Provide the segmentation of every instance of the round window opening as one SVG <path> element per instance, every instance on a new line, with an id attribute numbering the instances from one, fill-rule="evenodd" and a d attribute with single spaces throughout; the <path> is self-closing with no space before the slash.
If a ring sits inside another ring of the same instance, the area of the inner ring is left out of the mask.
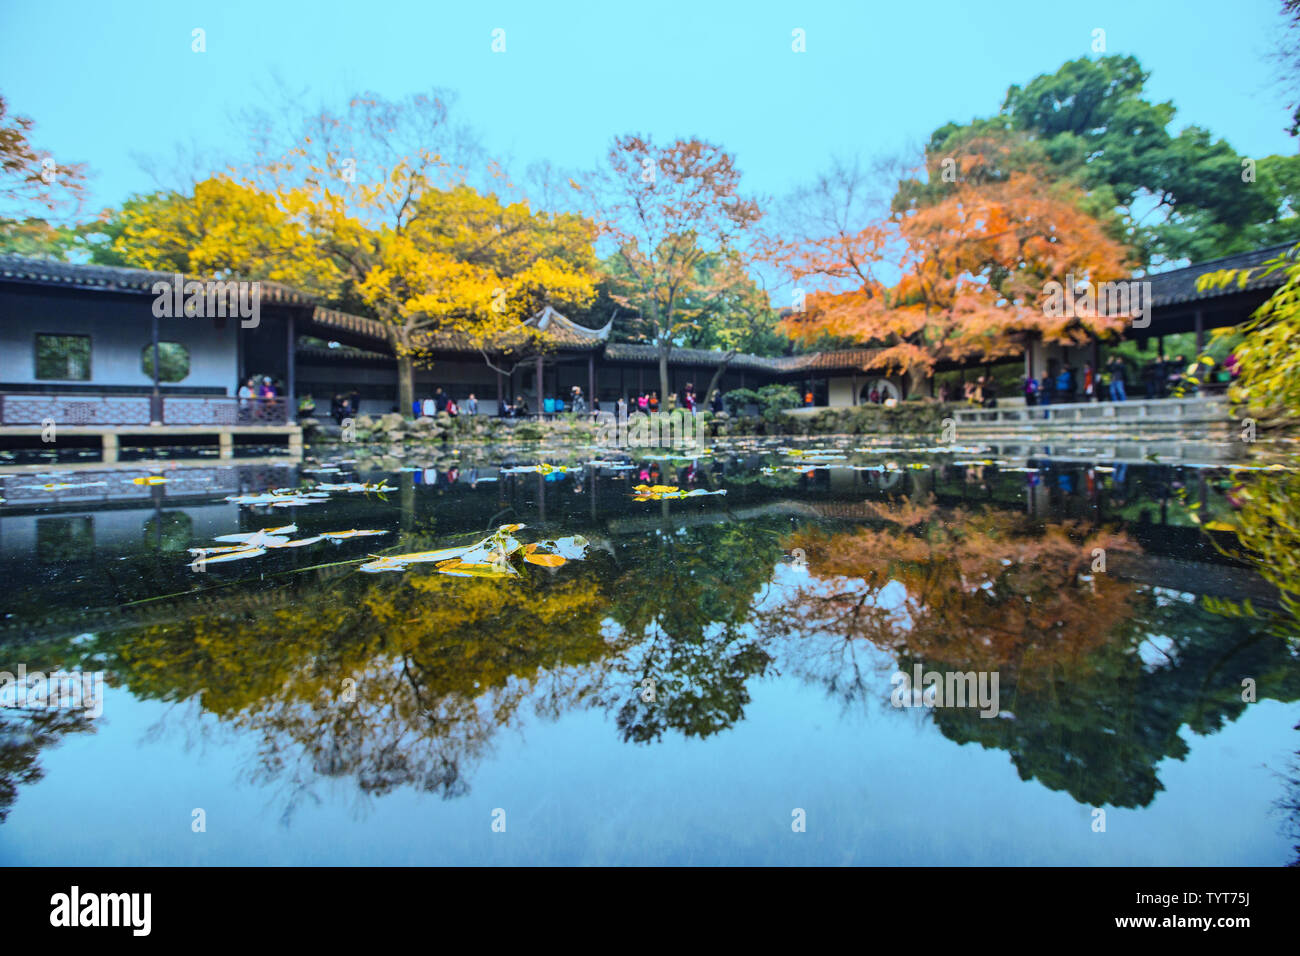
<path id="1" fill-rule="evenodd" d="M 882 378 L 863 385 L 859 395 L 859 404 L 866 404 L 873 403 L 882 404 L 890 399 L 897 401 L 901 400 L 901 394 L 897 385 L 887 379 Z"/>
<path id="2" fill-rule="evenodd" d="M 190 371 L 190 352 L 184 345 L 174 342 L 160 342 L 158 347 L 159 359 L 159 381 L 164 382 L 178 382 L 186 378 Z M 148 378 L 153 379 L 154 350 L 152 345 L 147 345 L 142 352 L 142 370 Z"/>

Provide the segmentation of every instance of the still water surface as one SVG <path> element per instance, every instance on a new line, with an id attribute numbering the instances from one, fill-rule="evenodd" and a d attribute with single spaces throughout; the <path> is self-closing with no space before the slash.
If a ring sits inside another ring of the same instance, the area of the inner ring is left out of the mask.
<path id="1" fill-rule="evenodd" d="M 377 457 L 347 447 L 308 464 L 173 467 L 162 485 L 136 484 L 149 470 L 5 475 L 0 513 L 0 669 L 104 671 L 103 712 L 0 707 L 0 862 L 8 864 L 650 863 L 825 864 L 1284 864 L 1293 859 L 1298 669 L 1294 621 L 1268 573 L 1235 551 L 1234 517 L 1269 473 L 1090 459 L 1086 449 L 1000 459 L 998 448 L 905 451 L 863 441 L 735 442 L 694 460 L 524 449 Z M 577 536 L 559 567 L 513 558 L 507 576 L 452 576 L 430 562 L 370 574 L 359 569 L 376 557 L 471 544 L 510 523 L 518 545 Z M 293 525 L 291 541 L 356 529 L 386 533 L 289 547 L 195 569 L 189 549 L 221 547 L 214 537 Z M 900 692 L 896 673 L 996 675 L 996 699 L 933 707 Z M 228 498 L 358 481 L 392 490 L 345 491 L 286 508 Z M 638 483 L 720 492 L 677 500 L 635 500 Z M 567 470 L 524 471 L 542 460 Z"/>

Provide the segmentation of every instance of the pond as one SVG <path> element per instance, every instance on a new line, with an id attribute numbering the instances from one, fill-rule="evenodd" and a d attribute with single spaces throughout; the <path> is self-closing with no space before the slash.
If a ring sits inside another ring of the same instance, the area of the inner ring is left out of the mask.
<path id="1" fill-rule="evenodd" d="M 97 470 L 89 464 L 0 477 L 0 569 L 5 581 L 0 650 L 0 860 L 4 864 L 703 864 L 1282 865 L 1296 858 L 1299 712 L 1294 534 L 1300 491 L 1293 468 L 1162 461 L 1088 448 L 911 447 L 858 437 L 851 440 L 736 439 L 683 458 L 668 449 L 620 454 L 575 447 L 394 452 L 341 445 L 301 464 L 258 461 Z M 78 674 L 52 694 L 52 674 Z"/>

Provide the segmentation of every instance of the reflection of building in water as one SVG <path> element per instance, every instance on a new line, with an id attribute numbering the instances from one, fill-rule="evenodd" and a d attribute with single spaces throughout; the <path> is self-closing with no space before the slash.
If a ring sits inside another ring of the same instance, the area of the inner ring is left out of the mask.
<path id="1" fill-rule="evenodd" d="M 94 472 L 93 466 L 72 474 L 54 477 L 28 472 L 0 474 L 0 498 L 4 499 L 7 512 L 26 506 L 46 508 L 64 506 L 85 506 L 120 502 L 189 499 L 241 493 L 251 487 L 273 487 L 297 482 L 297 471 L 293 466 L 277 464 L 171 468 L 121 468 Z M 166 478 L 165 482 L 150 484 L 144 482 L 157 477 Z"/>
<path id="2" fill-rule="evenodd" d="M 0 565 L 33 561 L 45 565 L 71 561 L 89 561 L 98 556 L 134 554 L 142 545 L 151 550 L 183 550 L 194 540 L 205 541 L 240 528 L 240 506 L 225 501 L 200 505 L 115 508 L 86 513 L 77 512 L 56 514 L 13 513 L 0 516 Z M 177 549 L 176 543 L 183 540 L 185 545 Z"/>

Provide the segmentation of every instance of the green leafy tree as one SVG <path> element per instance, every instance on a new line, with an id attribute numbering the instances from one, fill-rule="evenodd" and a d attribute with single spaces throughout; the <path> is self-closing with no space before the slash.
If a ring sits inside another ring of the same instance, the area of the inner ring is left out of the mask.
<path id="1" fill-rule="evenodd" d="M 1177 110 L 1172 102 L 1154 103 L 1144 95 L 1149 75 L 1134 56 L 1110 56 L 1071 60 L 1056 71 L 1010 87 L 998 114 L 962 125 L 949 124 L 936 131 L 926 148 L 928 157 L 941 157 L 958 149 L 965 138 L 997 126 L 1025 136 L 1025 163 L 1045 159 L 1052 175 L 1085 188 L 1093 205 L 1120 216 L 1122 236 L 1142 262 L 1212 258 L 1291 238 L 1300 228 L 1295 212 L 1296 165 L 1293 157 L 1245 157 L 1204 128 L 1189 125 L 1175 135 L 1169 131 Z M 913 183 L 902 184 L 900 200 L 917 192 Z"/>
<path id="2" fill-rule="evenodd" d="M 1244 334 L 1234 353 L 1242 371 L 1229 396 L 1258 418 L 1292 424 L 1300 413 L 1300 322 L 1300 249 L 1299 245 L 1258 267 L 1207 273 L 1198 279 L 1198 289 L 1244 285 L 1252 279 L 1280 272 L 1285 276 L 1282 285 L 1253 315 L 1245 325 L 1232 330 L 1215 330 L 1215 335 Z"/>

